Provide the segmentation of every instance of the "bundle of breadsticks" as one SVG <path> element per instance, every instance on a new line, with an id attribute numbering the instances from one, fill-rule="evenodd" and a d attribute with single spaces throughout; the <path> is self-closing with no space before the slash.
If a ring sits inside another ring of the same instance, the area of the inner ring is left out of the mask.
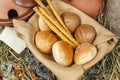
<path id="1" fill-rule="evenodd" d="M 45 23 L 47 23 L 50 29 L 60 37 L 60 38 L 68 43 L 74 48 L 78 47 L 80 45 L 78 41 L 75 39 L 73 37 L 68 29 L 63 21 L 61 17 L 55 8 L 51 1 L 52 0 L 47 0 L 48 4 L 50 7 L 52 11 L 52 12 L 40 1 L 42 0 L 35 0 L 36 2 L 36 4 L 37 2 L 39 6 L 37 6 L 33 8 L 36 13 L 43 19 Z"/>

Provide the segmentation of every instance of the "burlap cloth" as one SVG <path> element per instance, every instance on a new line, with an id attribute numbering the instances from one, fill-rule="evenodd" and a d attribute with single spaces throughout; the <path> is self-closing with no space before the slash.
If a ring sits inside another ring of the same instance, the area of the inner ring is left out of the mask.
<path id="1" fill-rule="evenodd" d="M 96 46 L 98 50 L 98 52 L 95 58 L 91 61 L 83 65 L 78 65 L 74 64 L 68 67 L 66 67 L 62 66 L 55 62 L 53 58 L 49 55 L 45 55 L 45 54 L 39 52 L 34 43 L 34 38 L 35 34 L 38 30 L 38 15 L 35 14 L 35 15 L 31 17 L 31 19 L 27 22 L 22 21 L 18 20 L 13 20 L 14 26 L 17 33 L 19 37 L 23 39 L 34 56 L 49 69 L 57 76 L 58 80 L 79 80 L 85 71 L 100 61 L 107 53 L 111 51 L 116 44 L 117 42 L 117 38 L 113 33 L 106 29 L 101 25 L 98 23 L 93 19 L 88 16 L 79 10 L 70 5 L 67 4 L 61 1 L 57 0 L 53 1 L 53 2 L 57 9 L 60 14 L 62 14 L 64 12 L 73 12 L 79 15 L 81 19 L 81 23 L 84 24 L 88 24 L 93 25 L 97 33 L 96 39 L 95 39 L 94 43 Z"/>

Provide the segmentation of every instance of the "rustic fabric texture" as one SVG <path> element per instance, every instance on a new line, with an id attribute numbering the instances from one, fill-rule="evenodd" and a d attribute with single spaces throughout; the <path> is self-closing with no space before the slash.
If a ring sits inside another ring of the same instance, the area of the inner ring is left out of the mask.
<path id="1" fill-rule="evenodd" d="M 23 39 L 26 43 L 28 47 L 36 58 L 37 59 L 42 63 L 49 69 L 57 76 L 58 80 L 79 80 L 85 71 L 94 65 L 98 62 L 109 52 L 113 49 L 117 42 L 117 38 L 113 33 L 106 29 L 101 25 L 98 23 L 93 19 L 88 16 L 79 10 L 70 5 L 67 4 L 61 1 L 57 0 L 54 0 L 53 3 L 57 9 L 60 14 L 67 11 L 68 12 L 73 12 L 79 15 L 81 19 L 81 23 L 84 24 L 88 24 L 92 25 L 95 29 L 97 33 L 96 39 L 95 39 L 94 43 L 96 46 L 98 50 L 98 52 L 95 58 L 89 62 L 83 65 L 78 65 L 74 64 L 68 67 L 66 67 L 62 66 L 55 62 L 52 56 L 43 54 L 44 53 L 39 52 L 34 43 L 34 37 L 37 31 L 38 31 L 37 22 L 38 18 L 36 14 L 32 17 L 28 23 L 23 21 L 17 20 L 13 20 L 14 26 L 17 33 L 19 37 Z M 32 23 L 34 22 L 35 24 Z"/>

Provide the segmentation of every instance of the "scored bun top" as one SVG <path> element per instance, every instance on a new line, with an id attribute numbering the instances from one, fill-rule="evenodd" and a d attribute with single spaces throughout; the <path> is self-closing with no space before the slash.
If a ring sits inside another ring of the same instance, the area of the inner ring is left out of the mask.
<path id="1" fill-rule="evenodd" d="M 97 34 L 95 28 L 91 25 L 85 24 L 83 24 L 79 26 L 76 30 L 74 35 L 75 35 L 76 40 L 80 43 L 92 43 L 95 39 Z"/>

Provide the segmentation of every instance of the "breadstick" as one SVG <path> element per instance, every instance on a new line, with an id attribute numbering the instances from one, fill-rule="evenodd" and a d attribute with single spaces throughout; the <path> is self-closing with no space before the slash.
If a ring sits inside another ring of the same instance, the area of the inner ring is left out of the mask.
<path id="1" fill-rule="evenodd" d="M 48 20 L 52 22 L 52 25 L 53 23 L 56 27 L 57 28 L 65 35 L 68 39 L 76 45 L 78 46 L 81 45 L 77 42 L 79 41 L 77 41 L 73 38 L 71 34 L 68 34 L 65 30 L 59 23 L 56 19 L 56 18 L 51 17 L 43 8 L 39 7 L 40 11 L 45 15 L 46 18 L 47 16 Z"/>
<path id="2" fill-rule="evenodd" d="M 37 4 L 44 8 L 46 8 L 45 5 L 40 1 L 42 0 L 35 0 L 36 3 L 39 3 Z"/>
<path id="3" fill-rule="evenodd" d="M 65 25 L 62 19 L 58 13 L 54 6 L 51 2 L 51 0 L 47 0 L 48 3 L 54 14 L 57 19 L 64 28 L 69 34 L 71 34 L 67 27 Z"/>
<path id="4" fill-rule="evenodd" d="M 43 20 L 49 25 L 50 29 L 54 32 L 63 40 L 69 43 L 72 47 L 76 48 L 78 46 L 75 45 L 64 36 L 55 26 L 55 25 L 52 24 L 44 15 L 45 14 L 41 14 L 43 13 L 36 7 L 32 9 L 40 16 L 40 18 L 41 16 Z"/>
<path id="5" fill-rule="evenodd" d="M 39 6 L 46 10 L 49 15 L 53 17 L 54 17 L 48 9 L 41 1 L 42 0 L 35 0 L 36 4 L 37 2 Z"/>

